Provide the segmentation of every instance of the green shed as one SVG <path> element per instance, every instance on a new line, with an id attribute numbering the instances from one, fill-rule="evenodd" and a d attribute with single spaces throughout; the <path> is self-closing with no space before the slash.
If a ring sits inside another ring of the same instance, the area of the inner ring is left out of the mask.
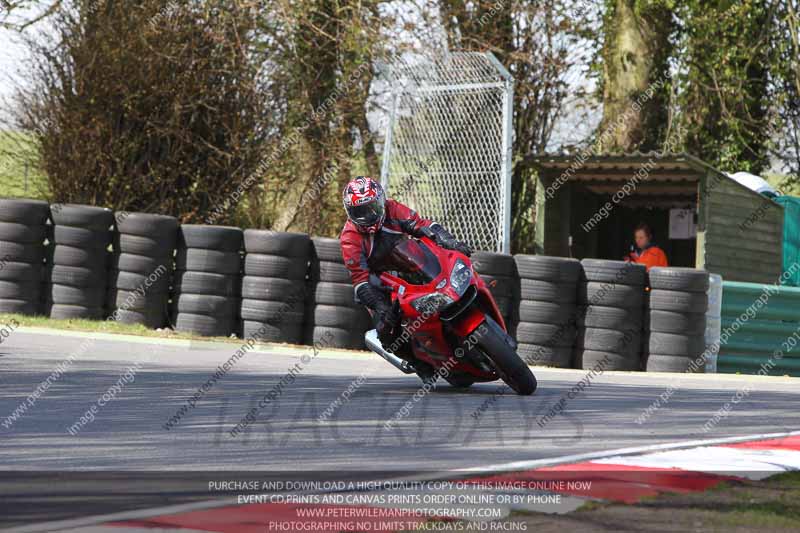
<path id="1" fill-rule="evenodd" d="M 530 157 L 529 162 L 536 172 L 535 251 L 544 255 L 620 259 L 631 249 L 633 228 L 640 222 L 648 223 L 654 232 L 654 242 L 666 251 L 670 265 L 703 268 L 722 275 L 724 280 L 760 283 L 774 283 L 782 272 L 783 206 L 745 187 L 696 157 L 683 153 L 635 153 L 624 155 L 597 155 L 584 152 L 574 155 L 539 155 Z"/>

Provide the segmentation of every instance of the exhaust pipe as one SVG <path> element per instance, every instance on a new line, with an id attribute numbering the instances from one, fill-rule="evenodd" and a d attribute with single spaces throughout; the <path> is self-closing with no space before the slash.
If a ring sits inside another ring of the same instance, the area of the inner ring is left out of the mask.
<path id="1" fill-rule="evenodd" d="M 407 361 L 385 350 L 382 345 L 378 337 L 376 329 L 372 329 L 365 333 L 365 343 L 369 349 L 379 355 L 405 374 L 413 374 L 415 371 L 411 364 Z"/>

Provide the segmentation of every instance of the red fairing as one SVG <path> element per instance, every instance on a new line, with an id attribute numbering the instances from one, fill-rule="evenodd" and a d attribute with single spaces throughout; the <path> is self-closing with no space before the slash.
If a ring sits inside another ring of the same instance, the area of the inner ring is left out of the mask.
<path id="1" fill-rule="evenodd" d="M 501 327 L 504 331 L 508 331 L 503 317 L 495 300 L 492 296 L 490 290 L 482 279 L 478 277 L 477 285 L 478 284 L 479 297 L 485 305 L 485 306 L 489 308 L 489 312 L 491 316 Z"/>
<path id="2" fill-rule="evenodd" d="M 348 220 L 345 224 L 340 236 L 340 241 L 344 263 L 350 272 L 353 285 L 368 281 L 369 273 L 367 265 L 367 260 L 372 250 L 373 241 L 377 234 L 361 233 L 355 224 Z M 401 203 L 391 199 L 386 199 L 386 216 L 381 231 L 387 230 L 412 234 L 418 228 L 431 225 L 431 221 L 422 218 L 415 211 Z"/>
<path id="3" fill-rule="evenodd" d="M 481 323 L 485 320 L 485 315 L 478 309 L 473 309 L 468 316 L 463 317 L 453 325 L 454 332 L 461 337 L 468 337 L 472 332 L 476 330 Z"/>
<path id="4" fill-rule="evenodd" d="M 535 378 L 516 352 L 516 343 L 508 334 L 498 308 L 486 284 L 475 270 L 469 256 L 459 249 L 444 248 L 432 232 L 426 231 L 421 235 L 394 235 L 392 239 L 378 242 L 379 275 L 377 279 L 370 279 L 369 283 L 390 296 L 393 307 L 399 308 L 400 326 L 391 339 L 374 330 L 367 333 L 365 339 L 369 347 L 406 374 L 417 372 L 426 384 L 441 377 L 456 387 L 467 387 L 474 383 L 502 379 L 519 394 L 531 394 L 536 388 Z"/>
<path id="5" fill-rule="evenodd" d="M 420 300 L 437 294 L 444 298 L 449 298 L 452 303 L 444 306 L 455 305 L 469 289 L 463 287 L 459 293 L 453 285 L 452 277 L 456 263 L 463 262 L 470 271 L 469 283 L 477 293 L 475 304 L 469 304 L 454 317 L 447 320 L 449 331 L 469 344 L 472 334 L 484 324 L 487 316 L 498 317 L 498 323 L 503 324 L 495 303 L 485 284 L 472 268 L 470 259 L 460 252 L 443 249 L 430 239 L 423 237 L 418 239 L 419 245 L 413 244 L 414 240 L 398 244 L 394 250 L 392 259 L 398 267 L 404 264 L 408 269 L 398 268 L 398 272 L 412 272 L 411 279 L 404 279 L 409 274 L 382 272 L 380 277 L 385 286 L 391 288 L 393 300 L 398 301 L 410 336 L 410 345 L 415 357 L 437 368 L 456 357 L 455 365 L 450 370 L 469 374 L 478 381 L 490 381 L 498 378 L 494 372 L 480 369 L 468 360 L 459 359 L 444 328 L 440 313 L 442 306 L 432 312 L 426 311 Z M 415 301 L 421 307 L 415 308 Z"/>
<path id="6" fill-rule="evenodd" d="M 484 281 L 477 275 L 475 281 L 478 292 L 478 297 L 482 302 L 484 307 L 487 307 L 490 315 L 501 327 L 505 332 L 507 329 L 504 320 L 494 299 Z M 454 324 L 454 331 L 460 336 L 467 337 L 484 321 L 485 317 L 484 313 L 478 309 L 473 309 L 469 315 L 462 317 L 460 321 Z"/>

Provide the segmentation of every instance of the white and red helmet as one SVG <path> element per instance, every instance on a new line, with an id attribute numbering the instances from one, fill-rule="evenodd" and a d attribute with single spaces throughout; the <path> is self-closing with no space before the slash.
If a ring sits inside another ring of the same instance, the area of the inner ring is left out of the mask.
<path id="1" fill-rule="evenodd" d="M 386 198 L 384 190 L 380 183 L 367 176 L 358 176 L 346 185 L 343 192 L 343 204 L 349 218 L 356 226 L 358 230 L 364 233 L 374 233 L 380 230 L 385 218 L 385 204 Z"/>

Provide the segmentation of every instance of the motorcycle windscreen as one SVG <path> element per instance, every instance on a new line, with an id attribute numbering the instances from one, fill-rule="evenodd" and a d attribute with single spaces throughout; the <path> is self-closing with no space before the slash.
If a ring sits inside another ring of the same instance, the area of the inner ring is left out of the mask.
<path id="1" fill-rule="evenodd" d="M 402 238 L 394 247 L 388 257 L 388 262 L 393 270 L 397 271 L 397 276 L 411 284 L 422 285 L 432 282 L 441 272 L 441 267 L 438 258 L 426 245 L 419 241 L 408 238 Z"/>

